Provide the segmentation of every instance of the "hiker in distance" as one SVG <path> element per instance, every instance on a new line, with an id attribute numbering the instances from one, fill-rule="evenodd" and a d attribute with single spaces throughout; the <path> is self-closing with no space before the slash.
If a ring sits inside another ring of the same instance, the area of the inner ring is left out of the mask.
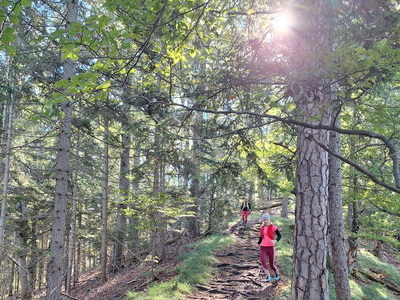
<path id="1" fill-rule="evenodd" d="M 242 223 L 245 227 L 246 226 L 248 221 L 248 216 L 250 215 L 251 211 L 251 205 L 248 200 L 249 199 L 245 197 L 243 200 L 243 201 L 240 208 L 241 213 Z"/>
<path id="2" fill-rule="evenodd" d="M 267 263 L 267 257 L 269 264 L 270 268 L 274 271 L 275 275 L 274 280 L 280 280 L 280 274 L 279 270 L 275 264 L 275 246 L 277 242 L 281 239 L 281 234 L 277 226 L 271 223 L 271 216 L 267 213 L 262 215 L 262 225 L 259 233 L 260 235 L 258 243 L 260 246 L 260 253 L 259 255 L 262 266 L 265 272 L 267 282 L 270 282 L 272 279 Z"/>

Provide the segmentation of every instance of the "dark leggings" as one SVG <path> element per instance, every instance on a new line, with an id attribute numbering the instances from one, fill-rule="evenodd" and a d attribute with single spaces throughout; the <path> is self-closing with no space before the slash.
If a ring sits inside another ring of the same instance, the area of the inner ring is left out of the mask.
<path id="1" fill-rule="evenodd" d="M 261 246 L 260 249 L 260 258 L 262 265 L 265 270 L 268 270 L 268 266 L 266 260 L 267 256 L 269 260 L 269 264 L 271 268 L 275 273 L 277 275 L 279 275 L 279 271 L 274 262 L 275 255 L 273 246 Z"/>

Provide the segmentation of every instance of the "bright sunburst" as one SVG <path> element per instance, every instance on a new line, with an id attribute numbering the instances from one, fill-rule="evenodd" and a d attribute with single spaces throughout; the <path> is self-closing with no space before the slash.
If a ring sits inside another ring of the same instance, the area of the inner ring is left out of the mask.
<path id="1" fill-rule="evenodd" d="M 285 11 L 282 11 L 276 15 L 272 21 L 272 26 L 275 32 L 284 33 L 289 31 L 292 28 L 293 24 L 293 18 L 289 12 Z"/>

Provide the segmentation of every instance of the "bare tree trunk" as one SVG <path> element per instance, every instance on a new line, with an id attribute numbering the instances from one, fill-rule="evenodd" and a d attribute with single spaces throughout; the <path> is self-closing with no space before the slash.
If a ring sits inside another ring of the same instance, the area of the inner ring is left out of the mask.
<path id="1" fill-rule="evenodd" d="M 76 225 L 77 205 L 78 191 L 77 176 L 75 173 L 75 177 L 73 185 L 72 204 L 72 208 L 70 225 L 70 229 L 68 243 L 69 241 L 68 250 L 68 255 L 67 259 L 68 259 L 66 278 L 66 290 L 67 294 L 70 294 L 74 280 L 75 251 L 76 241 Z"/>
<path id="2" fill-rule="evenodd" d="M 116 230 L 114 242 L 113 253 L 111 265 L 111 271 L 114 272 L 122 268 L 123 266 L 123 250 L 125 245 L 126 239 L 127 223 L 127 219 L 126 215 L 124 211 L 127 207 L 126 202 L 129 192 L 130 183 L 128 178 L 130 173 L 130 156 L 131 136 L 127 132 L 126 124 L 122 124 L 123 131 L 122 138 L 122 149 L 120 161 L 120 182 L 119 186 L 120 190 L 120 203 L 118 204 L 117 211 Z M 127 106 L 127 110 L 129 109 Z"/>
<path id="3" fill-rule="evenodd" d="M 81 266 L 81 251 L 82 247 L 81 246 L 81 242 L 79 238 L 77 238 L 76 254 L 76 258 L 74 272 L 74 283 L 77 282 L 78 282 L 80 276 Z M 82 216 L 80 213 L 77 217 L 77 229 L 82 228 Z"/>
<path id="4" fill-rule="evenodd" d="M 184 218 L 184 225 L 187 230 L 189 238 L 197 238 L 200 234 L 200 230 L 198 220 L 198 203 L 200 196 L 200 163 L 198 155 L 199 142 L 199 134 L 198 130 L 201 128 L 201 124 L 203 120 L 203 116 L 202 112 L 194 112 L 195 116 L 195 123 L 193 127 L 192 156 L 192 162 L 190 172 L 191 175 L 190 188 L 189 188 L 191 196 L 194 202 L 187 209 L 192 215 Z"/>
<path id="5" fill-rule="evenodd" d="M 358 234 L 359 230 L 359 220 L 358 215 L 359 213 L 356 199 L 353 199 L 349 204 L 349 213 L 348 211 L 349 216 L 350 232 L 355 235 L 349 237 L 348 240 L 348 255 L 347 253 L 348 260 L 348 264 L 349 274 L 353 274 L 353 273 L 357 259 L 358 247 L 358 239 L 356 235 Z M 354 185 L 355 184 L 357 184 L 357 178 L 353 178 Z"/>
<path id="6" fill-rule="evenodd" d="M 328 178 L 329 174 L 328 153 L 318 146 L 314 138 L 326 146 L 329 142 L 329 133 L 325 130 L 301 128 L 298 139 L 298 160 L 296 178 L 296 201 L 295 222 L 294 257 L 292 280 L 292 299 L 315 300 L 329 300 L 327 260 L 328 243 L 327 239 L 328 197 Z M 321 92 L 322 87 L 300 86 L 292 86 L 292 92 L 304 123 L 330 125 L 329 97 Z"/>
<path id="7" fill-rule="evenodd" d="M 27 266 L 27 260 L 28 238 L 29 229 L 28 220 L 28 214 L 26 205 L 22 200 L 18 205 L 18 209 L 20 213 L 20 217 L 18 221 L 17 232 L 17 239 L 19 248 L 18 263 L 18 272 L 20 281 L 21 293 L 21 299 L 28 299 L 32 298 L 32 292 L 29 278 L 29 274 Z"/>
<path id="8" fill-rule="evenodd" d="M 348 266 L 348 270 L 349 274 L 353 274 L 353 273 L 357 259 L 358 247 L 358 240 L 357 235 L 359 231 L 359 217 L 358 198 L 357 198 L 359 182 L 358 181 L 358 175 L 354 172 L 352 176 L 352 180 L 353 188 L 349 189 L 350 195 L 353 195 L 350 200 L 348 206 L 348 214 L 347 219 L 352 235 L 349 236 L 348 241 L 348 251 L 347 255 L 348 263 L 347 261 Z M 354 153 L 355 146 L 352 141 L 350 144 L 350 153 Z M 355 113 L 353 111 L 353 116 Z"/>
<path id="9" fill-rule="evenodd" d="M 60 120 L 59 131 L 59 135 L 56 164 L 56 183 L 54 204 L 53 217 L 53 224 L 51 233 L 50 254 L 47 270 L 47 288 L 46 299 L 51 300 L 60 299 L 63 273 L 63 259 L 65 239 L 65 233 L 67 209 L 67 200 L 69 173 L 69 157 L 71 146 L 72 100 L 66 100 L 61 105 L 61 109 L 65 116 Z M 77 20 L 78 0 L 67 0 L 67 14 L 66 19 L 68 28 L 70 23 Z M 70 79 L 75 73 L 75 68 L 72 60 L 68 59 L 63 63 L 64 70 L 63 79 Z"/>
<path id="10" fill-rule="evenodd" d="M 139 246 L 139 230 L 137 229 L 138 221 L 137 217 L 134 216 L 129 219 L 129 224 L 130 224 L 128 233 L 129 235 L 129 247 L 131 251 L 135 253 L 138 250 Z M 137 143 L 134 144 L 136 144 L 133 163 L 133 167 L 134 169 L 138 167 L 140 162 L 140 151 Z M 135 180 L 132 184 L 132 188 L 134 193 L 137 193 L 139 189 L 139 185 L 137 180 Z M 133 210 L 136 207 L 132 207 Z"/>
<path id="11" fill-rule="evenodd" d="M 104 121 L 105 122 L 104 141 L 104 154 L 103 175 L 102 198 L 102 209 L 101 244 L 101 282 L 104 284 L 107 280 L 107 272 L 108 256 L 107 252 L 108 246 L 108 236 L 107 232 L 108 222 L 108 211 L 109 177 L 109 150 L 108 145 L 109 129 L 108 118 L 106 117 Z"/>
<path id="12" fill-rule="evenodd" d="M 289 202 L 288 197 L 285 197 L 283 200 L 282 204 L 281 213 L 281 217 L 286 218 L 288 217 L 288 204 Z"/>
<path id="13" fill-rule="evenodd" d="M 165 259 L 166 234 L 166 230 L 165 217 L 161 211 L 156 211 L 154 215 L 152 216 L 154 221 L 154 228 L 151 234 L 151 254 L 155 260 L 159 262 Z M 153 194 L 157 195 L 161 193 L 163 184 L 161 181 L 163 177 L 162 173 L 162 159 L 161 154 L 154 166 L 154 173 Z M 161 149 L 162 145 L 160 136 L 157 132 L 155 135 L 155 145 L 158 145 L 159 149 Z"/>
<path id="14" fill-rule="evenodd" d="M 0 219 L 0 261 L 2 261 L 3 253 L 4 240 L 5 226 L 6 214 L 8 198 L 9 184 L 9 174 L 11 154 L 11 138 L 13 122 L 13 96 L 11 93 L 10 97 L 10 101 L 8 103 L 8 112 L 7 117 L 8 121 L 7 130 L 7 135 L 5 157 L 4 175 L 3 182 L 3 188 L 1 208 Z"/>
<path id="15" fill-rule="evenodd" d="M 335 282 L 336 299 L 341 300 L 350 300 L 351 298 L 347 260 L 343 211 L 342 190 L 342 182 L 341 169 L 342 165 L 341 160 L 331 155 L 329 157 L 329 210 L 329 230 L 332 252 L 333 270 Z M 336 153 L 340 154 L 340 136 L 337 132 L 331 131 L 330 134 L 330 150 Z M 339 115 L 339 102 L 334 100 L 333 115 Z M 338 124 L 331 124 L 334 126 L 338 126 Z M 339 120 L 335 116 L 334 120 Z"/>

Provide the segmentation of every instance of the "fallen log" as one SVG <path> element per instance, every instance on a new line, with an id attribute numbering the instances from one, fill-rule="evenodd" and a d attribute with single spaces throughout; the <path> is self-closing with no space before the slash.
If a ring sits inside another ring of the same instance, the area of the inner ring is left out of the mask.
<path id="1" fill-rule="evenodd" d="M 280 203 L 274 203 L 267 206 L 262 207 L 255 209 L 260 211 L 263 210 L 267 210 L 273 208 L 278 207 L 283 205 L 283 202 L 278 202 Z"/>
<path id="2" fill-rule="evenodd" d="M 388 283 L 385 281 L 380 279 L 373 275 L 359 269 L 355 269 L 355 271 L 363 275 L 369 279 L 370 280 L 381 284 L 388 288 L 390 290 L 398 294 L 400 294 L 400 288 L 397 287 Z"/>

